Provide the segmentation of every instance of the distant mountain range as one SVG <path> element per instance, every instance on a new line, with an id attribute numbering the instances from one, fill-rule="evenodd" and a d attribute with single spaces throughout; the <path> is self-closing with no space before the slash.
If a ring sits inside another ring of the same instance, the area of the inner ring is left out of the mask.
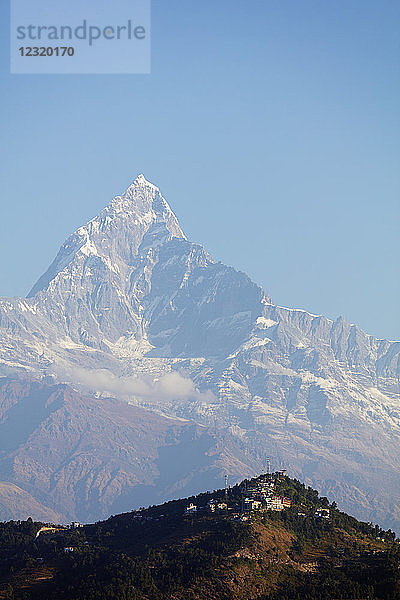
<path id="1" fill-rule="evenodd" d="M 2 514 L 3 490 L 17 485 L 20 492 L 14 496 L 16 516 L 23 516 L 29 501 L 35 513 L 35 501 L 65 518 L 96 519 L 120 510 L 214 487 L 227 469 L 233 481 L 261 470 L 267 454 L 276 468 L 285 464 L 290 473 L 314 485 L 327 495 L 335 494 L 339 505 L 358 517 L 400 530 L 400 342 L 378 340 L 340 318 L 335 321 L 305 311 L 276 306 L 267 293 L 244 274 L 215 261 L 201 245 L 188 241 L 160 190 L 140 175 L 122 196 L 117 196 L 98 216 L 69 236 L 51 265 L 25 298 L 0 298 L 0 446 L 0 519 Z"/>

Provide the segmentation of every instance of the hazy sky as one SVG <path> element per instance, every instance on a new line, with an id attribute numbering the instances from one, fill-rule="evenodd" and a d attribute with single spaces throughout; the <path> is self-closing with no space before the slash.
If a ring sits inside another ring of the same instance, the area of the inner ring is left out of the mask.
<path id="1" fill-rule="evenodd" d="M 202 242 L 215 258 L 243 270 L 264 287 L 276 303 L 336 317 L 341 314 L 376 336 L 400 340 L 399 233 L 400 202 L 399 35 L 400 3 L 396 0 L 204 0 L 200 1 L 152 0 L 152 75 L 107 76 L 89 75 L 9 75 L 8 3 L 4 0 L 1 5 L 1 59 L 0 295 L 24 295 L 51 261 L 67 235 L 96 214 L 140 172 L 160 187 L 191 240 Z"/>

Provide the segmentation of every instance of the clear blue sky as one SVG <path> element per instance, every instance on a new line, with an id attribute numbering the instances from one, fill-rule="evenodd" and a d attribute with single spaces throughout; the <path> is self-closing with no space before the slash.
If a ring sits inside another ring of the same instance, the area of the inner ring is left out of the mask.
<path id="1" fill-rule="evenodd" d="M 8 2 L 1 2 L 1 59 L 0 295 L 24 295 L 47 266 L 68 234 L 97 213 L 140 172 L 160 186 L 190 239 L 202 242 L 215 258 L 245 271 L 266 289 L 277 304 L 302 308 L 334 318 L 341 314 L 375 336 L 400 339 L 399 298 L 400 214 L 399 39 L 400 3 L 396 0 L 203 0 L 197 2 L 152 0 L 152 75 L 107 76 L 91 75 L 9 75 Z"/>

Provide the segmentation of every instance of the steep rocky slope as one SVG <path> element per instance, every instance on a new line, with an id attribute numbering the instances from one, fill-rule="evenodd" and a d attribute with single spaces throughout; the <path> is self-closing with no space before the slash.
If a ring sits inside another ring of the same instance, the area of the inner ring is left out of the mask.
<path id="1" fill-rule="evenodd" d="M 275 306 L 269 296 L 244 274 L 215 261 L 202 246 L 187 240 L 176 218 L 158 189 L 140 175 L 122 196 L 117 196 L 98 216 L 75 232 L 63 245 L 53 263 L 25 299 L 0 299 L 0 375 L 31 374 L 37 377 L 52 376 L 90 394 L 94 392 L 123 399 L 146 409 L 229 432 L 257 464 L 269 454 L 276 466 L 283 461 L 294 474 L 318 485 L 327 494 L 335 492 L 341 505 L 354 514 L 400 528 L 399 484 L 400 416 L 400 343 L 376 339 L 340 318 L 335 321 L 303 311 Z"/>
<path id="2" fill-rule="evenodd" d="M 3 519 L 31 517 L 47 521 L 94 520 L 108 515 L 184 494 L 211 485 L 215 487 L 223 480 L 224 469 L 227 464 L 236 479 L 250 472 L 255 472 L 261 466 L 245 453 L 245 446 L 234 436 L 187 421 L 168 418 L 111 398 L 96 398 L 79 394 L 64 384 L 52 384 L 40 380 L 2 378 L 0 382 L 0 481 L 13 482 L 20 487 L 0 483 L 0 514 Z"/>
<path id="3" fill-rule="evenodd" d="M 63 515 L 40 503 L 33 496 L 14 484 L 6 482 L 0 481 L 0 512 L 1 516 L 4 520 L 25 519 L 32 515 L 37 519 L 44 521 L 60 522 L 63 518 Z"/>

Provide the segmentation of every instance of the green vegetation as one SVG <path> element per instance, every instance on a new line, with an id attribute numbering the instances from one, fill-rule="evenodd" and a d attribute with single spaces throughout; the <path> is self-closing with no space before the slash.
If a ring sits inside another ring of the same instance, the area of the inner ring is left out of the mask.
<path id="1" fill-rule="evenodd" d="M 31 521 L 0 523 L 0 598 L 6 600 L 249 600 L 367 600 L 400 600 L 400 545 L 396 542 L 394 533 L 368 523 L 362 523 L 340 511 L 315 491 L 299 482 L 284 476 L 274 477 L 274 493 L 291 499 L 291 507 L 281 511 L 263 510 L 250 513 L 248 522 L 240 520 L 246 490 L 265 481 L 265 477 L 245 482 L 229 490 L 228 508 L 212 514 L 206 507 L 211 498 L 221 501 L 224 497 L 223 490 L 111 517 L 105 521 L 75 529 L 37 534 L 42 524 Z M 185 516 L 184 512 L 190 501 L 197 506 L 197 512 Z M 329 519 L 316 515 L 318 509 L 329 509 Z"/>

